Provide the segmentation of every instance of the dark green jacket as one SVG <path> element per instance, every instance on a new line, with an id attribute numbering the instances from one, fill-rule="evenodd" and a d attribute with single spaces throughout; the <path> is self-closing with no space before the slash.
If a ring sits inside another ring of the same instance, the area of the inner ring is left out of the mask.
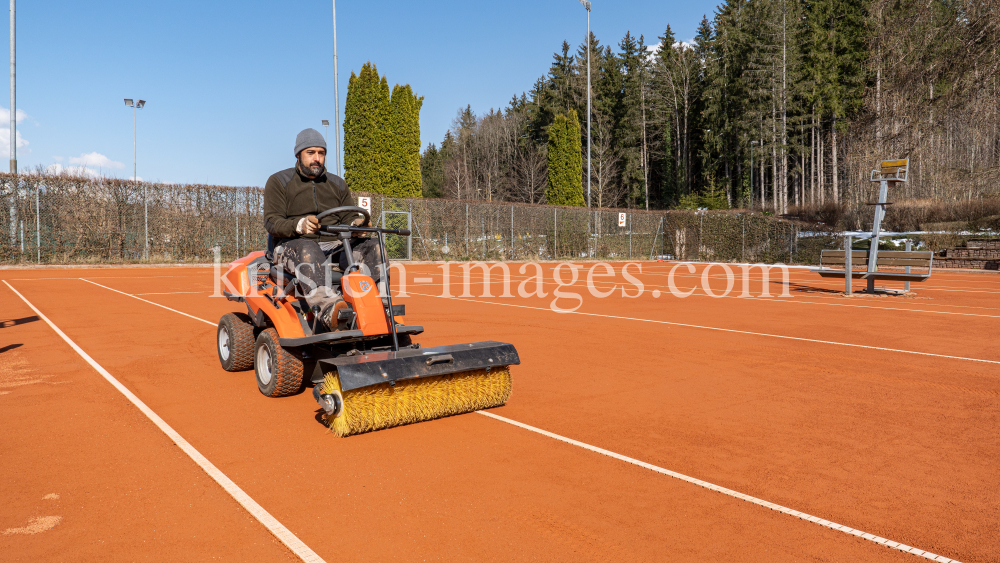
<path id="1" fill-rule="evenodd" d="M 356 206 L 357 204 L 343 178 L 325 171 L 315 178 L 311 179 L 301 174 L 296 166 L 274 174 L 267 181 L 264 192 L 264 227 L 276 239 L 294 238 L 299 237 L 322 241 L 334 241 L 339 239 L 334 235 L 324 234 L 299 235 L 295 229 L 300 219 L 310 215 L 316 215 L 328 209 L 341 206 Z M 324 225 L 348 224 L 360 215 L 345 212 L 325 217 L 320 222 Z"/>

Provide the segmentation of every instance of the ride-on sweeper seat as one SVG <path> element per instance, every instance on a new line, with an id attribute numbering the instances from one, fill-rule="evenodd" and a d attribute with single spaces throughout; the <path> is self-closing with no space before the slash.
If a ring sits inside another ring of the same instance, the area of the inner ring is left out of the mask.
<path id="1" fill-rule="evenodd" d="M 279 285 L 286 285 L 290 283 L 295 287 L 300 283 L 295 274 L 283 265 L 278 265 L 274 263 L 274 255 L 276 248 L 274 238 L 269 232 L 267 239 L 267 250 L 265 253 L 265 258 L 269 266 L 268 272 L 270 280 Z M 333 269 L 331 265 L 331 270 L 329 279 L 333 287 L 339 287 L 344 273 L 338 269 Z"/>

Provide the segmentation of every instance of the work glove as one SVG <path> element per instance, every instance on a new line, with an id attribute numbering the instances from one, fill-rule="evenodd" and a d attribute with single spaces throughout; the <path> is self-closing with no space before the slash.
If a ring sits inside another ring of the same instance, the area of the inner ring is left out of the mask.
<path id="1" fill-rule="evenodd" d="M 320 225 L 316 217 L 310 215 L 299 220 L 296 227 L 296 232 L 301 235 L 313 234 L 317 231 Z"/>

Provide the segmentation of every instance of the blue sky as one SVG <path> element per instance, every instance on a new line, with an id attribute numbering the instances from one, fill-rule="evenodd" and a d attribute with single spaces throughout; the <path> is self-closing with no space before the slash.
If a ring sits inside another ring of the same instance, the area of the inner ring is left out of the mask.
<path id="1" fill-rule="evenodd" d="M 75 2 L 35 0 L 17 3 L 17 103 L 20 169 L 86 167 L 89 172 L 118 177 L 132 177 L 132 111 L 124 106 L 123 98 L 146 99 L 148 105 L 138 112 L 138 177 L 153 181 L 262 186 L 271 173 L 292 165 L 295 133 L 334 116 L 331 4 L 328 0 L 264 1 Z M 586 12 L 576 0 L 511 0 L 507 2 L 354 2 L 342 0 L 337 5 L 341 107 L 350 74 L 370 59 L 392 83 L 410 84 L 425 99 L 421 114 L 422 145 L 440 140 L 460 107 L 470 104 L 476 113 L 503 106 L 548 70 L 552 55 L 565 39 L 575 46 L 585 39 Z M 702 16 L 714 12 L 716 1 L 594 0 L 591 27 L 602 44 L 616 44 L 628 30 L 653 44 L 669 23 L 680 39 L 691 39 Z M 9 96 L 0 96 L 0 150 L 9 151 Z M 2 60 L 9 60 L 8 41 L 3 42 Z"/>

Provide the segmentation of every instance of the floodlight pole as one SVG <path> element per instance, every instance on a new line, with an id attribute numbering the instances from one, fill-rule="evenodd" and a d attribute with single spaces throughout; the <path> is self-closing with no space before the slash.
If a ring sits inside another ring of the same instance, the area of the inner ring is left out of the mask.
<path id="1" fill-rule="evenodd" d="M 16 146 L 16 82 L 15 29 L 15 0 L 10 0 L 10 8 L 9 12 L 10 24 L 10 173 L 17 174 Z"/>
<path id="2" fill-rule="evenodd" d="M 137 182 L 137 145 L 136 114 L 136 109 L 133 103 L 132 107 L 133 111 L 133 151 L 134 155 L 133 162 L 133 182 Z"/>
<path id="3" fill-rule="evenodd" d="M 335 99 L 334 116 L 335 138 L 335 155 L 336 171 L 337 175 L 343 176 L 343 172 L 341 168 L 340 147 L 340 130 L 339 107 L 339 90 L 338 67 L 337 45 L 336 34 L 336 15 L 335 0 L 332 0 L 333 28 L 333 52 L 334 74 L 334 91 Z"/>
<path id="4" fill-rule="evenodd" d="M 133 109 L 133 182 L 138 182 L 137 171 L 137 144 L 136 121 L 136 110 L 144 108 L 145 100 L 137 100 L 134 104 L 132 99 L 125 99 L 125 104 Z M 148 213 L 148 189 L 144 182 L 143 187 L 144 211 L 144 259 L 148 261 L 149 257 Z"/>
<path id="5" fill-rule="evenodd" d="M 587 170 L 588 174 L 587 179 L 587 207 L 591 208 L 591 116 L 592 112 L 591 107 L 591 55 L 590 32 L 590 22 L 591 2 L 588 0 L 580 0 L 581 4 L 586 8 L 587 12 L 587 152 Z"/>

